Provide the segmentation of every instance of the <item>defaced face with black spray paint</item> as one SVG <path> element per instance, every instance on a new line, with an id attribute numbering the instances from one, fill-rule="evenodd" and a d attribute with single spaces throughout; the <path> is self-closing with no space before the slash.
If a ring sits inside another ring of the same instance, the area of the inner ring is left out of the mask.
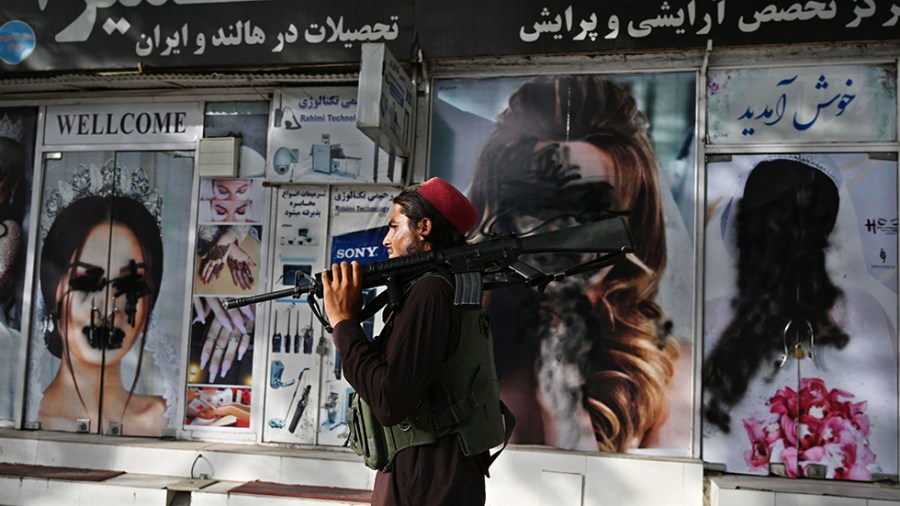
<path id="1" fill-rule="evenodd" d="M 102 407 L 102 420 L 122 422 L 125 432 L 133 434 L 157 435 L 164 422 L 165 401 L 161 397 L 134 395 L 140 370 L 147 327 L 159 290 L 162 268 L 162 247 L 158 225 L 153 217 L 140 202 L 124 197 L 102 197 L 92 196 L 76 201 L 60 212 L 49 231 L 42 249 L 41 284 L 45 305 L 52 314 L 44 336 L 48 349 L 63 360 L 56 376 L 44 392 L 40 413 L 43 428 L 68 429 L 76 418 L 96 418 Z M 130 388 L 124 387 L 121 375 L 121 361 L 134 347 L 138 345 L 138 373 Z"/>

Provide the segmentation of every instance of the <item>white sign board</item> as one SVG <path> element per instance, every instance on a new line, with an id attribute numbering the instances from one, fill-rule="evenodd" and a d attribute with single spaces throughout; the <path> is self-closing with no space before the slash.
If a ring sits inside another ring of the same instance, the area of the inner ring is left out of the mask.
<path id="1" fill-rule="evenodd" d="M 266 169 L 266 179 L 271 182 L 290 183 L 396 183 L 402 180 L 402 165 L 395 156 L 382 150 L 357 128 L 357 90 L 355 86 L 331 86 L 285 89 L 275 90 L 271 108 Z"/>
<path id="2" fill-rule="evenodd" d="M 176 103 L 87 104 L 54 106 L 48 107 L 45 125 L 45 145 L 148 144 L 185 143 L 197 142 L 201 134 L 203 122 L 202 108 L 199 102 Z"/>
<path id="3" fill-rule="evenodd" d="M 709 115 L 708 128 L 709 141 L 713 144 L 754 144 L 804 142 L 890 142 L 897 138 L 895 71 L 887 66 L 846 65 L 834 66 L 710 70 L 707 89 Z"/>

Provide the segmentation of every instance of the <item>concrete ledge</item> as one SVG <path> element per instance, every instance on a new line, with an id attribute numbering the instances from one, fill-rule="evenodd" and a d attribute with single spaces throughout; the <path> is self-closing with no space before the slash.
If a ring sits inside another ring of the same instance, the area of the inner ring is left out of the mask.
<path id="1" fill-rule="evenodd" d="M 841 505 L 884 506 L 900 506 L 900 486 L 896 483 L 874 483 L 786 478 L 777 477 L 723 474 L 709 474 L 706 479 L 710 494 L 709 506 L 738 506 L 746 504 L 782 504 L 775 497 L 789 497 L 796 499 L 791 504 Z"/>
<path id="2" fill-rule="evenodd" d="M 102 482 L 84 482 L 41 478 L 0 476 L 0 497 L 4 506 L 64 505 L 91 506 L 106 505 L 159 506 L 163 505 L 224 506 L 368 506 L 370 501 L 347 500 L 322 498 L 320 486 L 304 497 L 304 486 L 295 486 L 292 496 L 280 496 L 245 494 L 235 494 L 230 491 L 245 484 L 240 482 L 226 481 L 215 482 L 199 490 L 177 492 L 169 488 L 172 484 L 183 482 L 183 478 L 166 476 L 131 474 L 126 473 Z"/>
<path id="3" fill-rule="evenodd" d="M 25 505 L 62 505 L 95 506 L 103 504 L 146 506 L 155 506 L 167 504 L 168 490 L 153 486 L 136 486 L 135 476 L 131 476 L 121 485 L 113 484 L 114 478 L 105 482 L 86 482 L 0 476 L 0 496 L 4 505 L 14 506 Z M 153 481 L 158 481 L 158 477 L 153 477 Z"/>
<path id="4" fill-rule="evenodd" d="M 229 493 L 230 489 L 247 482 L 257 481 L 366 491 L 373 489 L 375 473 L 364 466 L 358 456 L 343 448 L 304 449 L 269 444 L 178 441 L 39 431 L 0 430 L 0 462 L 115 470 L 129 473 L 115 479 L 145 480 L 126 485 L 147 494 L 167 492 L 166 502 L 157 502 L 158 494 L 147 502 L 172 506 L 233 506 L 307 504 L 360 506 L 367 503 L 350 500 L 327 501 Z M 491 506 L 538 506 L 549 504 L 656 506 L 666 505 L 703 506 L 703 465 L 699 460 L 689 458 L 573 451 L 534 446 L 508 447 L 491 468 L 491 476 L 486 482 L 487 504 Z M 210 479 L 221 482 L 196 490 L 183 491 L 184 481 L 190 479 Z M 42 486 L 54 492 L 58 487 L 71 488 L 70 484 L 44 481 Z M 98 499 L 89 505 L 109 504 L 101 491 L 89 494 Z M 23 497 L 18 489 L 35 485 L 15 481 L 14 497 Z M 141 494 L 132 499 L 115 503 L 136 504 Z M 569 503 L 558 502 L 563 495 Z M 60 504 L 48 500 L 45 504 Z"/>
<path id="5" fill-rule="evenodd" d="M 303 449 L 255 444 L 242 444 L 151 439 L 40 431 L 0 430 L 0 462 L 52 466 L 122 471 L 131 474 L 176 476 L 180 479 L 205 477 L 217 480 L 241 482 L 264 481 L 288 484 L 371 490 L 374 484 L 374 473 L 363 466 L 359 457 L 345 449 Z"/>

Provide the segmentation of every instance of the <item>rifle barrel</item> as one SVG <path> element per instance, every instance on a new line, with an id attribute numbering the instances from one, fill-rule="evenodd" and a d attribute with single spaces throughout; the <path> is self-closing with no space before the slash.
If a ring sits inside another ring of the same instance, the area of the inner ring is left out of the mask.
<path id="1" fill-rule="evenodd" d="M 227 309 L 231 309 L 283 297 L 292 296 L 297 296 L 309 290 L 298 290 L 296 287 L 287 289 L 244 297 L 232 298 L 225 299 L 222 303 L 223 308 Z"/>

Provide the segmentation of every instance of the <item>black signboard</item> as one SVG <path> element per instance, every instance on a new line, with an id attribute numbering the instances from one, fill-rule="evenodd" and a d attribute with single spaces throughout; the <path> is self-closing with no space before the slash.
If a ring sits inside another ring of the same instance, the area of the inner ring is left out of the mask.
<path id="1" fill-rule="evenodd" d="M 755 2 L 732 0 L 572 0 L 565 3 L 529 0 L 508 2 L 416 0 L 416 25 L 427 57 L 467 57 L 501 55 L 600 53 L 641 51 L 705 47 L 710 39 L 715 47 L 775 44 L 900 39 L 900 1 L 878 0 L 784 1 Z"/>
<path id="2" fill-rule="evenodd" d="M 0 73 L 52 70 L 161 68 L 165 69 L 226 68 L 252 69 L 323 64 L 358 64 L 362 42 L 385 42 L 400 61 L 412 59 L 416 43 L 428 58 L 445 58 L 514 55 L 607 53 L 705 47 L 710 39 L 715 47 L 853 41 L 887 41 L 900 39 L 900 0 L 861 0 L 741 2 L 734 0 L 661 0 L 652 2 L 628 0 L 574 0 L 567 2 L 524 0 L 489 2 L 482 0 L 391 0 L 379 2 L 340 0 L 319 3 L 290 0 L 5 0 L 0 8 Z"/>
<path id="3" fill-rule="evenodd" d="M 139 63 L 143 68 L 252 68 L 333 63 L 359 63 L 362 42 L 386 42 L 397 57 L 405 60 L 411 57 L 413 34 L 413 1 L 366 2 L 357 0 L 331 0 L 327 2 L 278 0 L 4 0 L 0 9 L 0 71 L 21 71 L 99 69 L 136 69 Z"/>

